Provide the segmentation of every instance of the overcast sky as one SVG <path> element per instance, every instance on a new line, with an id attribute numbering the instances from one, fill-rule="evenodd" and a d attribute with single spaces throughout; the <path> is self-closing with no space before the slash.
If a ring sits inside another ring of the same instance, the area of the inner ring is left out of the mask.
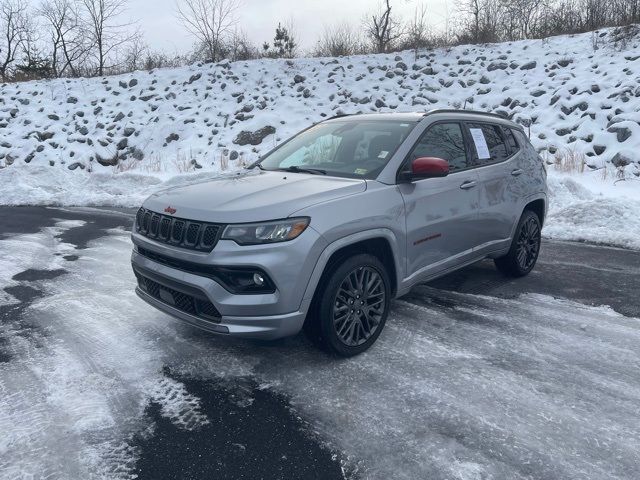
<path id="1" fill-rule="evenodd" d="M 239 25 L 257 45 L 272 39 L 278 22 L 285 22 L 292 20 L 296 28 L 299 43 L 304 50 L 312 47 L 326 25 L 347 21 L 358 27 L 364 14 L 376 8 L 379 0 L 241 0 L 243 6 L 239 13 L 240 21 Z M 175 17 L 175 0 L 130 0 L 128 16 L 139 21 L 146 40 L 153 49 L 169 51 L 186 52 L 193 44 L 193 39 Z M 392 5 L 395 12 L 408 18 L 412 16 L 416 6 L 423 1 L 429 10 L 430 23 L 436 28 L 444 28 L 447 17 L 447 9 L 452 10 L 454 0 L 393 0 Z"/>

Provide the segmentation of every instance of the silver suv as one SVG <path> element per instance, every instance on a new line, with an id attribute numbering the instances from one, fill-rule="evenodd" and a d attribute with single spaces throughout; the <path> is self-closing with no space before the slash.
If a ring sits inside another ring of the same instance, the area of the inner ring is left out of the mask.
<path id="1" fill-rule="evenodd" d="M 350 356 L 364 351 L 376 341 L 384 326 L 392 299 L 406 294 L 411 287 L 483 259 L 493 258 L 498 269 L 511 277 L 527 275 L 535 265 L 540 247 L 540 234 L 547 207 L 546 173 L 542 162 L 519 125 L 493 114 L 465 111 L 438 110 L 425 113 L 338 116 L 311 126 L 282 144 L 240 174 L 163 191 L 148 198 L 138 212 L 132 234 L 134 249 L 131 262 L 138 281 L 137 295 L 160 310 L 210 332 L 245 337 L 273 339 L 296 334 L 303 328 L 315 341 L 339 355 Z"/>

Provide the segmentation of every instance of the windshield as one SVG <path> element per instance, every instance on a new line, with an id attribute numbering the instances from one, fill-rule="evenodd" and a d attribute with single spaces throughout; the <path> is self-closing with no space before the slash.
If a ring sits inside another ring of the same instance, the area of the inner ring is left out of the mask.
<path id="1" fill-rule="evenodd" d="M 394 121 L 350 121 L 336 121 L 318 124 L 301 133 L 261 160 L 260 167 L 266 170 L 278 170 L 287 169 L 294 172 L 316 173 L 353 178 L 374 179 L 381 172 L 397 149 L 417 123 Z"/>

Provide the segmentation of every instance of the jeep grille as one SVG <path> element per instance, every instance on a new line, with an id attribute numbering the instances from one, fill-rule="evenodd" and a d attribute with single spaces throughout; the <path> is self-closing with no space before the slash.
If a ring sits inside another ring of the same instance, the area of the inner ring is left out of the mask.
<path id="1" fill-rule="evenodd" d="M 141 207 L 136 214 L 135 230 L 139 234 L 159 242 L 178 247 L 193 250 L 208 252 L 212 251 L 216 244 L 222 231 L 222 225 L 193 221 L 157 213 Z"/>

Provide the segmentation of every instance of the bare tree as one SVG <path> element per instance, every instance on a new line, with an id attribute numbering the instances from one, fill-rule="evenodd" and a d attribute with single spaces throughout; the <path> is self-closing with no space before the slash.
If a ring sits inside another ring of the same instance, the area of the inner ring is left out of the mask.
<path id="1" fill-rule="evenodd" d="M 480 24 L 481 4 L 481 0 L 466 0 L 460 4 L 460 12 L 470 14 L 472 18 L 472 25 L 473 39 L 475 43 L 479 43 L 480 31 Z"/>
<path id="2" fill-rule="evenodd" d="M 502 14 L 507 3 L 503 0 L 464 0 L 458 6 L 458 12 L 462 18 L 459 21 L 460 26 L 457 34 L 458 42 L 464 43 L 468 42 L 473 43 L 479 43 L 494 42 L 500 40 L 502 33 L 508 31 L 516 29 L 514 20 Z"/>
<path id="3" fill-rule="evenodd" d="M 621 16 L 625 17 L 626 23 L 636 23 L 640 22 L 640 0 L 620 0 L 618 7 L 621 13 Z"/>
<path id="4" fill-rule="evenodd" d="M 132 39 L 125 48 L 124 55 L 124 62 L 122 66 L 125 71 L 133 71 L 138 70 L 144 67 L 145 60 L 149 57 L 149 46 L 144 42 L 143 37 L 139 36 Z"/>
<path id="5" fill-rule="evenodd" d="M 54 74 L 58 76 L 60 69 L 59 65 L 63 42 L 66 32 L 65 24 L 68 23 L 68 19 L 70 15 L 70 2 L 67 0 L 45 0 L 41 5 L 40 10 L 40 14 L 51 29 L 50 35 L 51 45 L 51 63 Z"/>
<path id="6" fill-rule="evenodd" d="M 34 15 L 26 15 L 23 24 L 23 37 L 21 45 L 22 61 L 15 65 L 15 69 L 14 78 L 21 80 L 26 80 L 51 77 L 52 73 L 50 56 L 42 51 L 42 45 L 40 33 L 40 26 L 38 23 L 39 18 Z"/>
<path id="7" fill-rule="evenodd" d="M 96 61 L 95 70 L 98 76 L 104 75 L 106 70 L 119 66 L 115 59 L 120 50 L 140 36 L 135 23 L 131 22 L 119 22 L 126 9 L 127 0 L 81 0 L 84 8 L 84 20 L 87 32 L 93 46 L 92 51 Z"/>
<path id="8" fill-rule="evenodd" d="M 599 0 L 583 0 L 581 7 L 581 11 L 583 12 L 583 25 L 582 29 L 586 31 L 593 30 L 608 24 L 609 16 L 609 11 L 611 6 L 610 2 L 603 2 Z"/>
<path id="9" fill-rule="evenodd" d="M 354 30 L 349 23 L 344 22 L 331 26 L 326 26 L 322 35 L 316 45 L 313 55 L 318 57 L 331 56 L 345 56 L 364 53 L 366 49 L 359 33 Z"/>
<path id="10" fill-rule="evenodd" d="M 202 45 L 206 53 L 206 60 L 214 62 L 220 60 L 219 56 L 225 42 L 233 32 L 233 28 L 237 22 L 236 14 L 239 7 L 239 0 L 178 0 L 177 7 L 177 15 L 186 28 L 193 34 Z"/>
<path id="11" fill-rule="evenodd" d="M 249 60 L 258 58 L 261 55 L 258 49 L 251 41 L 248 37 L 245 31 L 236 29 L 228 41 L 228 53 L 231 59 L 235 61 L 242 60 Z"/>
<path id="12" fill-rule="evenodd" d="M 3 81 L 7 81 L 9 74 L 9 69 L 15 60 L 18 53 L 21 49 L 26 38 L 27 22 L 27 5 L 21 0 L 0 0 L 0 25 L 2 37 L 0 41 L 0 77 Z"/>
<path id="13" fill-rule="evenodd" d="M 471 42 L 476 43 L 534 38 L 542 38 L 553 35 L 591 31 L 608 26 L 621 26 L 640 21 L 640 0 L 465 0 L 461 0 L 458 7 L 461 18 L 457 31 L 458 42 Z"/>
<path id="14" fill-rule="evenodd" d="M 39 12 L 49 29 L 51 64 L 54 76 L 62 76 L 68 74 L 72 76 L 78 76 L 78 71 L 92 46 L 89 42 L 89 36 L 84 33 L 80 19 L 79 6 L 76 0 L 44 0 L 40 7 Z"/>
<path id="15" fill-rule="evenodd" d="M 532 27 L 538 19 L 545 2 L 544 0 L 511 0 L 508 2 L 504 2 L 505 6 L 505 15 L 509 18 L 515 20 L 516 30 L 515 34 L 510 36 L 516 38 L 521 38 L 525 39 L 530 38 Z"/>
<path id="16" fill-rule="evenodd" d="M 406 49 L 410 49 L 414 50 L 416 59 L 417 59 L 419 49 L 428 47 L 429 43 L 428 37 L 429 33 L 429 26 L 427 20 L 427 9 L 426 4 L 422 3 L 416 7 L 414 14 L 406 29 L 406 35 L 401 47 L 402 50 Z"/>
<path id="17" fill-rule="evenodd" d="M 542 38 L 567 33 L 573 33 L 579 31 L 582 19 L 581 10 L 579 4 L 581 0 L 558 0 L 553 2 L 548 2 L 543 5 L 536 21 L 532 26 L 530 34 L 532 38 Z"/>
<path id="18" fill-rule="evenodd" d="M 176 68 L 188 64 L 190 59 L 186 56 L 178 53 L 168 54 L 164 52 L 152 51 L 147 51 L 144 59 L 143 66 L 144 70 L 151 70 L 157 68 Z"/>
<path id="19" fill-rule="evenodd" d="M 401 38 L 403 34 L 401 23 L 392 15 L 392 8 L 390 4 L 390 0 L 384 0 L 380 10 L 366 18 L 364 22 L 365 31 L 373 44 L 375 51 L 379 53 L 384 53 L 389 51 L 395 42 Z"/>

